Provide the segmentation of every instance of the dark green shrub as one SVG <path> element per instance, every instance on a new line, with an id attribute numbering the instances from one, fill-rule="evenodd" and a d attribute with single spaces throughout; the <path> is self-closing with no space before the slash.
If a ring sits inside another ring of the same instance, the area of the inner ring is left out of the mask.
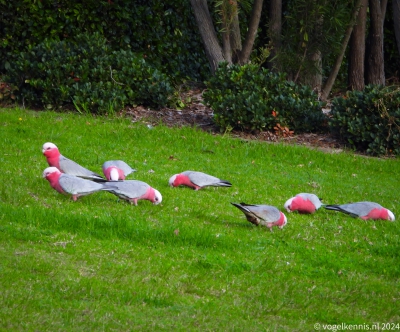
<path id="1" fill-rule="evenodd" d="M 127 104 L 142 104 L 153 107 L 165 106 L 173 92 L 171 85 L 167 76 L 156 69 L 146 62 L 142 54 L 136 54 L 129 50 L 112 51 L 107 42 L 99 33 L 91 34 L 83 34 L 76 37 L 75 42 L 46 40 L 42 43 L 33 47 L 27 52 L 23 52 L 13 58 L 5 80 L 18 87 L 16 96 L 19 101 L 29 104 L 54 108 L 73 103 L 78 108 L 86 111 L 103 113 L 117 110 Z"/>
<path id="2" fill-rule="evenodd" d="M 325 116 L 322 112 L 322 103 L 317 100 L 317 96 L 309 87 L 297 85 L 292 82 L 288 82 L 283 74 L 274 74 L 263 68 L 250 64 L 242 66 L 236 65 L 229 66 L 225 63 L 220 66 L 215 75 L 206 83 L 207 89 L 204 93 L 204 102 L 213 109 L 215 116 L 215 122 L 224 130 L 230 127 L 245 130 L 272 130 L 276 125 L 287 126 L 291 129 L 300 132 L 320 131 L 324 128 Z"/>
<path id="3" fill-rule="evenodd" d="M 339 97 L 334 99 L 332 103 L 331 116 L 329 122 L 332 132 L 338 135 L 343 139 L 350 143 L 354 148 L 372 155 L 379 155 L 400 154 L 400 88 L 394 86 L 386 87 L 370 85 L 365 87 L 364 91 L 356 91 L 348 92 L 345 97 Z"/>
<path id="4" fill-rule="evenodd" d="M 140 52 L 146 56 L 146 60 L 171 78 L 178 81 L 182 79 L 202 80 L 210 72 L 202 44 L 192 12 L 190 2 L 186 0 L 168 0 L 105 1 L 91 0 L 80 1 L 64 0 L 50 1 L 46 0 L 38 1 L 15 0 L 13 1 L 0 1 L 0 66 L 0 73 L 6 73 L 10 64 L 9 53 L 16 54 L 27 51 L 47 39 L 73 41 L 76 36 L 84 32 L 90 34 L 97 32 L 104 36 L 113 50 L 130 49 L 135 53 Z"/>

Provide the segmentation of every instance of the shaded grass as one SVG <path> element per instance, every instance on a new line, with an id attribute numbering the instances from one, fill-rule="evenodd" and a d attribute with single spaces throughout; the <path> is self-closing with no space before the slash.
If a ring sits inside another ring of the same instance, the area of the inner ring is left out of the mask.
<path id="1" fill-rule="evenodd" d="M 388 160 L 364 157 L 346 153 L 331 155 L 301 147 L 245 141 L 207 134 L 191 128 L 168 128 L 161 125 L 150 129 L 146 125 L 119 118 L 106 118 L 8 109 L 0 111 L 0 141 L 3 147 L 0 157 L 2 164 L 0 195 L 0 287 L 4 290 L 1 302 L 0 328 L 11 330 L 227 330 L 232 331 L 255 330 L 312 330 L 315 322 L 333 324 L 348 323 L 399 322 L 399 251 L 399 222 L 365 221 L 321 209 L 313 216 L 290 214 L 286 228 L 271 233 L 266 229 L 254 227 L 229 203 L 243 201 L 256 204 L 272 204 L 282 209 L 285 200 L 299 192 L 312 192 L 322 197 L 325 203 L 342 203 L 365 200 L 377 201 L 398 215 L 400 181 L 397 176 L 400 167 L 397 159 Z M 145 181 L 163 193 L 163 203 L 157 206 L 141 201 L 138 206 L 131 206 L 104 192 L 85 197 L 75 202 L 51 189 L 41 175 L 47 165 L 41 153 L 42 144 L 48 141 L 55 143 L 63 154 L 96 172 L 101 172 L 101 164 L 108 159 L 122 159 L 138 170 L 133 177 Z M 197 192 L 186 188 L 170 188 L 167 181 L 171 175 L 189 169 L 203 171 L 233 182 L 233 188 L 208 188 Z"/>

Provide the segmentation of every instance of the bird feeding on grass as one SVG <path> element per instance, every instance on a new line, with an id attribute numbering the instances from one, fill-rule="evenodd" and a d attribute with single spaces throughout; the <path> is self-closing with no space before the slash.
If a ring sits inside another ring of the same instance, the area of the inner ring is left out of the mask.
<path id="1" fill-rule="evenodd" d="M 169 185 L 173 187 L 177 187 L 181 185 L 187 186 L 194 189 L 194 190 L 198 190 L 208 186 L 221 187 L 230 187 L 233 185 L 229 181 L 223 180 L 211 175 L 202 172 L 192 171 L 185 171 L 181 173 L 173 175 L 169 180 Z"/>
<path id="2" fill-rule="evenodd" d="M 132 204 L 137 205 L 138 200 L 148 200 L 156 205 L 162 203 L 162 197 L 161 193 L 157 190 L 153 188 L 148 184 L 142 181 L 136 180 L 124 180 L 126 181 L 110 182 L 106 182 L 107 185 L 113 186 L 113 189 L 109 191 L 120 198 L 128 201 Z"/>
<path id="3" fill-rule="evenodd" d="M 349 215 L 353 217 L 359 217 L 364 220 L 373 219 L 371 220 L 376 220 L 380 219 L 384 220 L 395 221 L 395 217 L 393 213 L 389 210 L 381 206 L 380 204 L 373 202 L 363 201 L 365 202 L 358 202 L 346 204 L 338 205 L 324 205 L 325 209 L 330 210 L 338 211 Z"/>
<path id="4" fill-rule="evenodd" d="M 231 203 L 245 214 L 247 220 L 255 225 L 260 225 L 268 227 L 272 233 L 272 227 L 276 226 L 282 229 L 287 223 L 287 219 L 284 213 L 283 213 L 277 208 L 273 206 L 267 205 L 254 205 L 243 203 Z"/>
<path id="5" fill-rule="evenodd" d="M 313 213 L 317 210 L 323 205 L 320 200 L 315 194 L 305 193 L 300 193 L 295 196 L 287 200 L 285 204 L 284 203 L 284 208 L 289 212 L 297 211 L 300 213 L 305 214 L 309 214 Z"/>

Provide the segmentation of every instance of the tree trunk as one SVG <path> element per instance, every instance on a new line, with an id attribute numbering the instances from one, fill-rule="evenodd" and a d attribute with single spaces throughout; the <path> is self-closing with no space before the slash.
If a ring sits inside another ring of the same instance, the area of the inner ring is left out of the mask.
<path id="1" fill-rule="evenodd" d="M 369 0 L 370 16 L 370 28 L 368 41 L 367 54 L 366 83 L 369 84 L 376 84 L 385 85 L 384 61 L 383 48 L 383 26 L 386 10 L 387 0 Z"/>
<path id="2" fill-rule="evenodd" d="M 352 31 L 357 19 L 361 3 L 362 0 L 357 0 L 354 7 L 352 17 L 345 34 L 344 38 L 342 42 L 341 50 L 337 58 L 330 74 L 322 90 L 321 96 L 321 100 L 326 101 L 329 95 L 335 81 L 341 65 Z"/>
<path id="3" fill-rule="evenodd" d="M 237 1 L 236 0 L 232 0 L 232 5 L 235 6 L 236 10 L 235 10 L 232 18 L 230 36 L 230 41 L 232 53 L 232 60 L 234 63 L 238 62 L 239 54 L 240 53 L 242 49 L 242 45 L 240 29 L 239 18 L 238 13 L 239 13 Z"/>
<path id="4" fill-rule="evenodd" d="M 315 92 L 319 95 L 321 94 L 322 86 L 322 56 L 320 51 L 316 49 L 310 56 L 309 54 L 309 59 L 311 60 L 314 65 L 314 71 L 311 73 L 305 76 L 305 84 L 312 87 Z"/>
<path id="5" fill-rule="evenodd" d="M 311 50 L 309 54 L 307 54 L 308 59 L 313 65 L 313 69 L 308 71 L 305 75 L 304 81 L 308 85 L 312 87 L 315 92 L 320 96 L 322 88 L 322 54 L 318 46 L 313 45 Z M 323 15 L 320 11 L 316 17 L 315 25 L 313 31 L 313 36 L 318 40 L 322 39 L 324 34 L 323 27 L 324 19 Z M 318 7 L 315 2 L 315 7 Z"/>
<path id="6" fill-rule="evenodd" d="M 232 52 L 230 36 L 230 28 L 226 20 L 223 20 L 222 25 L 222 29 L 221 33 L 222 39 L 222 47 L 224 59 L 229 63 L 232 63 Z"/>
<path id="7" fill-rule="evenodd" d="M 269 20 L 268 35 L 270 39 L 272 48 L 267 65 L 268 68 L 273 71 L 281 71 L 280 70 L 276 57 L 280 50 L 281 45 L 282 23 L 282 0 L 271 0 L 269 10 Z"/>
<path id="8" fill-rule="evenodd" d="M 392 0 L 393 12 L 394 31 L 395 33 L 396 41 L 399 54 L 400 54 L 400 0 Z"/>
<path id="9" fill-rule="evenodd" d="M 217 69 L 219 63 L 225 61 L 222 49 L 218 41 L 217 36 L 207 4 L 207 0 L 190 0 L 194 14 L 197 25 L 205 48 L 205 52 L 210 65 L 211 71 L 213 75 Z"/>
<path id="10" fill-rule="evenodd" d="M 350 41 L 349 61 L 348 74 L 348 80 L 349 86 L 351 90 L 357 90 L 361 91 L 364 90 L 364 72 L 365 60 L 366 24 L 367 14 L 368 0 L 362 0 L 361 7 L 358 15 L 357 24 L 354 26 Z"/>
<path id="11" fill-rule="evenodd" d="M 255 0 L 253 6 L 248 29 L 242 50 L 239 55 L 239 63 L 242 64 L 248 63 L 253 47 L 254 43 L 256 37 L 262 10 L 263 0 Z M 193 1 L 195 0 L 190 0 Z"/>

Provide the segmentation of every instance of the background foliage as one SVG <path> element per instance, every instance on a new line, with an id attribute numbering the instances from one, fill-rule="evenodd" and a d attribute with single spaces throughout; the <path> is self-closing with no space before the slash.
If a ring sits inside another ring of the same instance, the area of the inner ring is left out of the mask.
<path id="1" fill-rule="evenodd" d="M 60 0 L 26 1 L 22 0 L 10 1 L 0 0 L 0 17 L 1 23 L 0 58 L 5 60 L 0 63 L 0 71 L 7 69 L 9 64 L 8 56 L 10 52 L 16 54 L 23 52 L 47 39 L 58 40 L 72 40 L 78 35 L 84 33 L 92 34 L 97 32 L 104 36 L 113 50 L 129 49 L 135 52 L 143 53 L 147 61 L 163 71 L 168 75 L 176 78 L 189 77 L 193 79 L 199 79 L 209 70 L 201 42 L 197 33 L 197 29 L 192 18 L 190 2 L 180 0 L 172 0 L 167 2 L 158 0 L 128 1 L 117 0 L 113 1 L 103 1 L 92 0 L 82 1 Z"/>
<path id="2" fill-rule="evenodd" d="M 318 101 L 317 95 L 307 86 L 297 85 L 292 82 L 287 81 L 284 74 L 276 74 L 258 66 L 250 64 L 242 66 L 238 65 L 229 66 L 225 63 L 220 66 L 215 75 L 206 82 L 207 89 L 204 93 L 204 100 L 214 111 L 216 123 L 225 131 L 228 127 L 249 130 L 271 130 L 278 124 L 289 127 L 297 132 L 322 131 L 326 119 L 321 110 L 323 104 Z"/>
<path id="3" fill-rule="evenodd" d="M 352 147 L 370 154 L 377 155 L 400 154 L 400 88 L 392 86 L 386 87 L 368 85 L 364 91 L 356 91 L 348 92 L 346 96 L 335 98 L 332 103 L 330 125 L 333 131 L 347 141 Z"/>
<path id="4" fill-rule="evenodd" d="M 42 43 L 29 48 L 29 51 L 13 56 L 8 73 L 7 81 L 17 87 L 16 96 L 19 101 L 33 105 L 40 105 L 49 108 L 58 108 L 72 102 L 78 110 L 88 112 L 111 113 L 129 104 L 141 104 L 157 108 L 166 105 L 173 93 L 173 88 L 168 77 L 157 69 L 149 65 L 142 54 L 134 53 L 130 50 L 112 50 L 105 38 L 98 33 L 77 35 L 73 42 L 65 40 L 61 41 L 46 40 Z"/>

